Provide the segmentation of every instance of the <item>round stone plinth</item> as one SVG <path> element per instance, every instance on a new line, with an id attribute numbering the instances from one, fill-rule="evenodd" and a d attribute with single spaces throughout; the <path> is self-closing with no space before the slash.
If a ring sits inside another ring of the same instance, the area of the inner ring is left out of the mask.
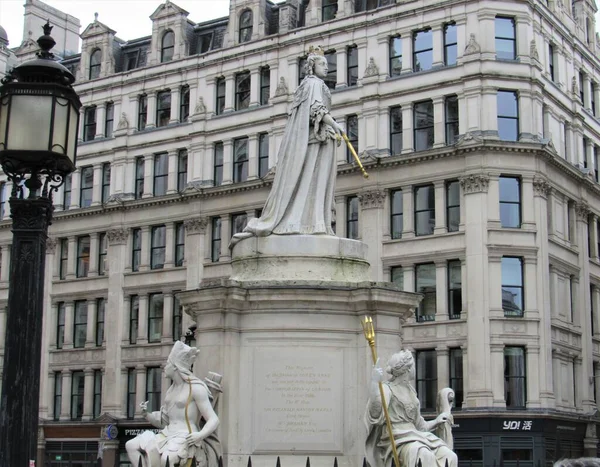
<path id="1" fill-rule="evenodd" d="M 361 282 L 370 280 L 369 265 L 367 259 L 367 245 L 360 241 L 325 235 L 271 235 L 267 237 L 251 237 L 239 241 L 232 250 L 232 270 L 231 279 L 240 281 L 273 280 L 307 280 Z"/>

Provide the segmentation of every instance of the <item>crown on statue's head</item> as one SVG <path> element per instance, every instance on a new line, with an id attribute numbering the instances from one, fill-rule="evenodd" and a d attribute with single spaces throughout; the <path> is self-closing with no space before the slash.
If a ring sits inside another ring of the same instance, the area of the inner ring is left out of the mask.
<path id="1" fill-rule="evenodd" d="M 198 348 L 192 347 L 187 345 L 181 341 L 177 341 L 174 345 L 168 359 L 170 362 L 176 366 L 189 370 L 194 363 L 199 352 Z"/>
<path id="2" fill-rule="evenodd" d="M 324 51 L 321 46 L 315 46 L 317 47 L 311 46 L 310 47 L 308 53 L 309 55 L 313 55 L 324 56 Z"/>

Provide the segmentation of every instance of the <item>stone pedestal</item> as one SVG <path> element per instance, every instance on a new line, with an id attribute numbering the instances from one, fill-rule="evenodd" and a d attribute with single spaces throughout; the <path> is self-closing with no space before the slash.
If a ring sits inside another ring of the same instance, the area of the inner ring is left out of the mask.
<path id="1" fill-rule="evenodd" d="M 232 278 L 202 282 L 198 289 L 179 293 L 180 300 L 197 324 L 196 342 L 201 352 L 193 371 L 202 378 L 211 370 L 223 375 L 224 391 L 217 408 L 221 423 L 219 430 L 226 467 L 246 467 L 250 455 L 254 467 L 275 467 L 279 455 L 282 467 L 304 467 L 308 455 L 312 466 L 332 467 L 335 456 L 339 465 L 362 466 L 366 431 L 363 421 L 372 365 L 371 354 L 362 333 L 360 319 L 367 314 L 372 315 L 377 333 L 377 348 L 383 362 L 401 347 L 401 325 L 420 302 L 420 295 L 400 291 L 391 284 L 368 282 L 369 273 L 365 245 L 358 241 L 322 236 L 272 236 L 243 240 L 234 247 L 232 256 L 233 268 Z"/>

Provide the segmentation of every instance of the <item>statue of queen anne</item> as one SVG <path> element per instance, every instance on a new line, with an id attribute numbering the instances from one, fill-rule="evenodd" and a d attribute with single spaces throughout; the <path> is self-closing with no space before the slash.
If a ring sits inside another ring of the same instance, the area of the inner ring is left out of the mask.
<path id="1" fill-rule="evenodd" d="M 343 129 L 332 117 L 329 112 L 331 107 L 331 93 L 323 80 L 328 74 L 328 64 L 322 50 L 311 48 L 306 63 L 306 75 L 294 94 L 294 99 L 277 158 L 277 167 L 274 182 L 260 218 L 251 219 L 243 232 L 235 235 L 232 240 L 231 246 L 243 239 L 253 236 L 259 236 L 295 234 L 314 234 L 335 235 L 332 229 L 332 215 L 337 167 L 335 152 L 335 144 L 341 144 Z"/>
<path id="2" fill-rule="evenodd" d="M 147 412 L 147 401 L 140 404 L 142 411 L 149 423 L 162 430 L 156 434 L 151 431 L 146 431 L 126 443 L 126 448 L 130 462 L 137 467 L 141 458 L 143 467 L 165 467 L 168 458 L 169 466 L 187 466 L 189 460 L 195 457 L 198 467 L 217 467 L 221 451 L 220 443 L 216 435 L 219 420 L 213 408 L 218 395 L 213 395 L 208 385 L 193 374 L 190 369 L 199 352 L 197 348 L 190 347 L 178 340 L 174 345 L 164 369 L 165 376 L 174 382 L 167 391 L 164 402 L 159 411 Z M 221 392 L 220 375 L 210 373 L 211 379 L 205 379 L 217 394 Z"/>

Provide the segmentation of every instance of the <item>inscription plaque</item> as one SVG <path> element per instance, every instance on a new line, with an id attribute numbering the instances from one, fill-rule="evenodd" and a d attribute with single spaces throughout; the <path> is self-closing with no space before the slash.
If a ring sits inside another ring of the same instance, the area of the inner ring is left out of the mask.
<path id="1" fill-rule="evenodd" d="M 256 451 L 280 451 L 284 450 L 301 451 L 338 452 L 342 450 L 341 437 L 343 422 L 342 406 L 343 402 L 343 378 L 342 374 L 343 358 L 342 351 L 328 348 L 310 349 L 298 347 L 285 349 L 273 348 L 264 348 L 255 350 L 254 369 L 254 447 Z"/>

